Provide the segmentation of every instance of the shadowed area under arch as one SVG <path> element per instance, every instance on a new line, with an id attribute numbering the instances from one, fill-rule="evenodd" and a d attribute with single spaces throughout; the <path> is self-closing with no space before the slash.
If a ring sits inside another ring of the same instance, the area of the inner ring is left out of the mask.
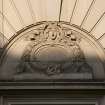
<path id="1" fill-rule="evenodd" d="M 4 51 L 1 57 L 1 63 L 0 74 L 1 80 L 24 81 L 26 80 L 31 81 L 35 81 L 39 80 L 50 81 L 63 80 L 61 81 L 70 80 L 104 80 L 105 76 L 104 65 L 105 59 L 104 61 L 105 55 L 104 50 L 99 43 L 96 42 L 95 39 L 86 33 L 73 26 L 71 26 L 66 22 L 54 22 L 48 21 L 50 22 L 40 22 L 27 29 L 25 29 L 10 41 L 10 42 L 4 50 Z"/>

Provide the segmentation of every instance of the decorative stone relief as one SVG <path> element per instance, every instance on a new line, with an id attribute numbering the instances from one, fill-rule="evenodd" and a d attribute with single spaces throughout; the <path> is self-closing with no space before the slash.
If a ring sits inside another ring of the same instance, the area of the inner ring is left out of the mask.
<path id="1" fill-rule="evenodd" d="M 49 76 L 53 75 L 57 75 L 61 73 L 91 73 L 92 71 L 92 69 L 88 64 L 85 59 L 85 57 L 80 47 L 79 48 L 79 43 L 81 39 L 81 37 L 79 37 L 72 32 L 72 30 L 63 29 L 62 26 L 56 23 L 54 24 L 50 24 L 45 26 L 44 29 L 40 29 L 33 31 L 34 32 L 30 35 L 26 36 L 25 40 L 30 41 L 30 42 L 26 47 L 20 62 L 16 68 L 17 72 L 20 73 L 27 71 L 33 72 L 33 73 L 37 71 L 38 73 L 39 71 Z"/>
<path id="2" fill-rule="evenodd" d="M 17 36 L 12 40 L 11 41 L 6 48 L 5 51 L 2 56 L 1 65 L 0 75 L 1 79 L 6 80 L 66 80 L 64 79 L 69 80 L 73 79 L 76 80 L 99 79 L 103 79 L 105 75 L 104 72 L 104 67 L 102 62 L 104 62 L 103 56 L 105 56 L 103 51 L 101 47 L 96 43 L 94 39 L 83 32 L 78 30 L 78 29 L 71 26 L 67 24 L 59 22 L 42 22 L 29 29 L 24 31 Z M 98 49 L 100 51 L 97 51 L 97 47 Z M 101 54 L 102 56 L 100 56 L 100 52 Z"/>

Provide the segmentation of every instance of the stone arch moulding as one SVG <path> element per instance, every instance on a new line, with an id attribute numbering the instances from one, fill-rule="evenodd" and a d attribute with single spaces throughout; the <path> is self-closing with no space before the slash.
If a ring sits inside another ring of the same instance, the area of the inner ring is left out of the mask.
<path id="1" fill-rule="evenodd" d="M 80 80 L 78 81 L 85 80 L 104 80 L 105 76 L 105 55 L 104 50 L 98 42 L 89 34 L 73 26 L 70 26 L 69 23 L 63 22 L 52 22 L 48 21 L 50 22 L 40 22 L 33 25 L 23 30 L 17 35 L 13 38 L 11 40 L 8 44 L 4 49 L 4 51 L 1 57 L 0 74 L 0 78 L 1 80 L 20 81 L 51 81 Z"/>

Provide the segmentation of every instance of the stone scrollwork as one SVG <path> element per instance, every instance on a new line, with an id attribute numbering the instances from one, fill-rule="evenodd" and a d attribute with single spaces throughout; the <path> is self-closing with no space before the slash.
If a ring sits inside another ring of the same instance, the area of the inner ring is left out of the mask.
<path id="1" fill-rule="evenodd" d="M 63 28 L 61 24 L 54 22 L 56 23 L 49 23 L 45 25 L 45 26 L 34 30 L 26 36 L 24 40 L 29 41 L 29 43 L 26 47 L 22 56 L 21 59 L 20 63 L 19 63 L 16 68 L 17 72 L 18 73 L 22 74 L 20 73 L 28 72 L 33 73 L 37 72 L 38 73 L 42 73 L 49 77 L 49 78 L 55 75 L 70 73 L 92 73 L 92 67 L 88 64 L 86 60 L 83 52 L 79 45 L 80 42 L 82 38 L 72 30 L 68 29 L 64 27 Z"/>

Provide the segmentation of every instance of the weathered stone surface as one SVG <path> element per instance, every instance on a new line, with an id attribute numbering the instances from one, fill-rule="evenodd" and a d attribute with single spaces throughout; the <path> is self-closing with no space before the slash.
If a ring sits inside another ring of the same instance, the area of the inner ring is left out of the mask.
<path id="1" fill-rule="evenodd" d="M 57 22 L 43 22 L 40 24 L 38 24 L 29 29 L 25 31 L 24 31 L 14 38 L 8 45 L 2 57 L 2 64 L 0 69 L 1 80 L 24 80 L 49 79 L 67 79 L 71 80 L 72 79 L 76 80 L 78 79 L 82 80 L 95 79 L 104 79 L 105 76 L 104 71 L 104 60 L 103 55 L 105 58 L 105 55 L 103 50 L 97 43 L 96 44 L 94 39 L 83 32 L 79 32 L 79 30 L 78 29 L 66 24 L 67 23 Z"/>

